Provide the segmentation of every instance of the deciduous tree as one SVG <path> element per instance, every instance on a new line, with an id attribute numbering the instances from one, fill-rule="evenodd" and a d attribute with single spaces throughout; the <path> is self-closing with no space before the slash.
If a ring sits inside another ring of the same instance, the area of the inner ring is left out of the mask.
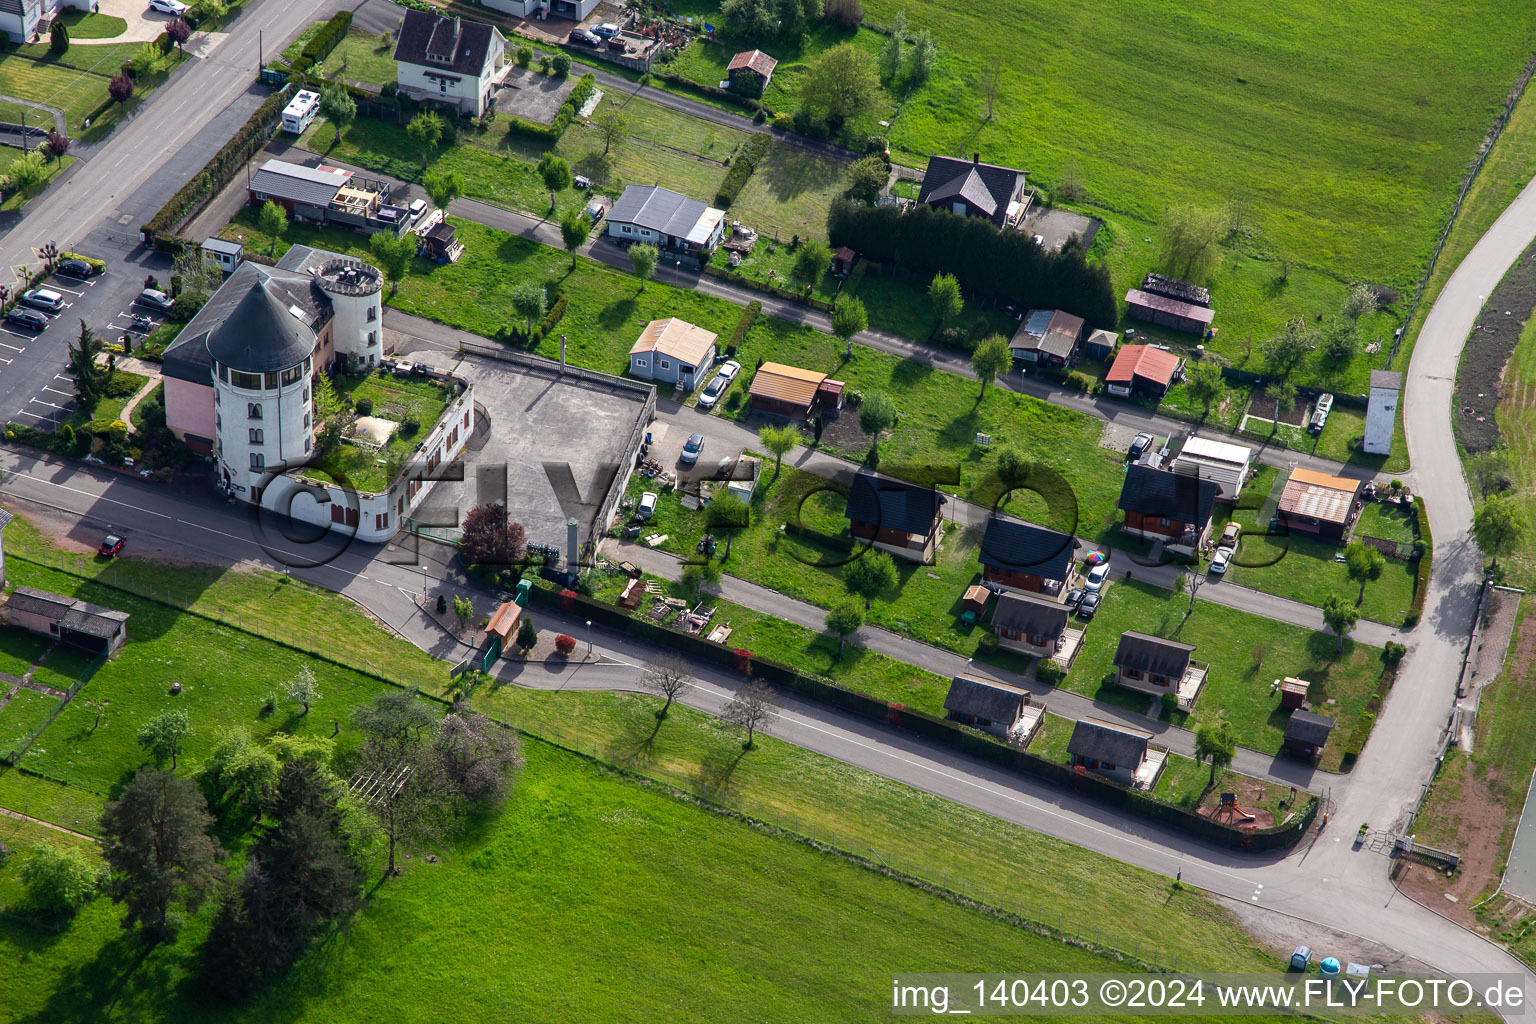
<path id="1" fill-rule="evenodd" d="M 775 480 L 779 474 L 783 456 L 793 449 L 801 440 L 801 435 L 797 429 L 787 426 L 764 425 L 759 431 L 759 441 L 766 450 L 775 457 Z"/>
<path id="2" fill-rule="evenodd" d="M 647 663 L 642 673 L 641 684 L 644 689 L 664 699 L 664 706 L 656 712 L 656 718 L 666 718 L 673 701 L 691 685 L 692 678 L 681 658 L 673 654 L 658 654 Z"/>
<path id="3" fill-rule="evenodd" d="M 29 904 L 37 909 L 58 914 L 74 914 L 96 894 L 100 872 L 77 850 L 40 846 L 21 864 L 20 879 L 27 891 Z"/>
<path id="4" fill-rule="evenodd" d="M 184 45 L 190 37 L 192 30 L 188 22 L 183 17 L 175 17 L 166 23 L 164 30 L 169 40 L 177 46 L 179 51 L 184 51 Z"/>
<path id="5" fill-rule="evenodd" d="M 871 459 L 876 458 L 881 434 L 895 423 L 897 414 L 894 404 L 887 396 L 879 392 L 872 392 L 864 395 L 859 412 L 859 422 L 861 430 L 872 438 L 870 454 Z"/>
<path id="6" fill-rule="evenodd" d="M 62 157 L 66 155 L 72 144 L 70 137 L 56 131 L 48 134 L 43 146 L 48 155 L 61 165 Z"/>
<path id="7" fill-rule="evenodd" d="M 874 202 L 885 189 L 889 176 L 886 164 L 879 155 L 870 155 L 862 158 L 854 163 L 849 170 L 846 193 L 849 197 L 868 203 Z"/>
<path id="8" fill-rule="evenodd" d="M 1497 495 L 1486 500 L 1476 511 L 1472 525 L 1472 536 L 1481 549 L 1491 557 L 1493 567 L 1498 565 L 1497 561 L 1499 554 L 1525 539 L 1530 534 L 1530 522 L 1524 507 L 1513 496 Z"/>
<path id="9" fill-rule="evenodd" d="M 1219 259 L 1219 242 L 1222 236 L 1224 219 L 1221 211 L 1200 208 L 1187 204 L 1178 204 L 1168 208 L 1162 220 L 1162 264 L 1165 270 L 1183 279 L 1204 278 L 1214 269 Z"/>
<path id="10" fill-rule="evenodd" d="M 317 681 L 309 666 L 304 665 L 284 684 L 288 699 L 302 707 L 301 717 L 308 714 L 312 703 L 320 698 Z"/>
<path id="11" fill-rule="evenodd" d="M 434 205 L 446 212 L 452 201 L 463 194 L 463 180 L 457 172 L 439 167 L 435 167 L 425 173 L 422 180 L 423 187 Z"/>
<path id="12" fill-rule="evenodd" d="M 430 158 L 441 142 L 445 127 L 443 120 L 436 112 L 426 111 L 414 116 L 407 124 L 406 129 L 408 137 L 421 153 L 423 168 L 427 166 Z"/>
<path id="13" fill-rule="evenodd" d="M 867 53 L 845 43 L 824 51 L 812 61 L 803 75 L 800 94 L 802 108 L 812 116 L 828 122 L 834 129 L 849 121 L 854 121 L 871 111 L 881 93 L 880 83 L 873 58 Z"/>
<path id="14" fill-rule="evenodd" d="M 928 291 L 929 299 L 934 311 L 940 318 L 939 329 L 943 330 L 951 319 L 959 316 L 963 309 L 963 301 L 958 280 L 953 274 L 940 274 L 935 276 L 930 283 Z"/>
<path id="15" fill-rule="evenodd" d="M 391 284 L 391 295 L 397 290 L 399 282 L 403 279 L 416 252 L 416 243 L 414 235 L 395 236 L 392 232 L 383 231 L 372 234 L 369 241 L 370 251 L 372 257 Z"/>
<path id="16" fill-rule="evenodd" d="M 908 79 L 909 84 L 914 87 L 922 84 L 930 77 L 937 58 L 938 47 L 934 42 L 928 29 L 922 27 L 913 35 L 911 63 Z"/>
<path id="17" fill-rule="evenodd" d="M 1195 752 L 1197 761 L 1209 761 L 1211 768 L 1209 785 L 1215 785 L 1217 772 L 1231 763 L 1236 752 L 1236 739 L 1230 724 L 1220 712 L 1203 720 L 1195 728 Z"/>
<path id="18" fill-rule="evenodd" d="M 514 312 L 524 320 L 527 335 L 531 338 L 535 323 L 543 317 L 547 308 L 547 297 L 545 288 L 540 282 L 533 280 L 523 280 L 513 287 L 510 297 L 510 303 Z"/>
<path id="19" fill-rule="evenodd" d="M 1348 545 L 1345 552 L 1347 569 L 1350 577 L 1360 583 L 1356 605 L 1362 604 L 1367 583 L 1380 577 L 1385 567 L 1385 558 L 1377 549 L 1357 539 Z"/>
<path id="20" fill-rule="evenodd" d="M 714 495 L 706 509 L 706 520 L 709 530 L 725 535 L 726 547 L 721 559 L 722 562 L 729 559 L 734 537 L 748 526 L 750 521 L 750 508 L 730 491 L 723 491 Z"/>
<path id="21" fill-rule="evenodd" d="M 831 251 L 826 242 L 817 239 L 811 239 L 801 244 L 795 258 L 794 269 L 796 275 L 813 285 L 827 270 L 831 261 Z"/>
<path id="22" fill-rule="evenodd" d="M 177 762 L 184 739 L 192 735 L 194 731 L 186 711 L 178 709 L 160 713 L 140 728 L 137 734 L 137 740 L 158 767 L 169 759 L 173 771 L 177 766 Z"/>
<path id="23" fill-rule="evenodd" d="M 521 745 L 516 733 L 461 704 L 456 704 L 438 727 L 433 746 L 441 760 L 445 776 L 460 798 L 484 807 L 497 803 L 505 791 L 508 775 L 523 765 Z"/>
<path id="24" fill-rule="evenodd" d="M 855 296 L 839 295 L 834 303 L 831 326 L 835 335 L 845 343 L 845 359 L 852 359 L 852 339 L 868 327 L 868 318 L 866 308 L 863 302 Z"/>
<path id="25" fill-rule="evenodd" d="M 862 626 L 864 618 L 862 609 L 857 599 L 846 599 L 837 602 L 826 614 L 825 621 L 827 628 L 837 636 L 839 643 L 837 657 L 840 661 L 842 656 L 846 639 Z"/>
<path id="26" fill-rule="evenodd" d="M 889 596 L 896 588 L 899 582 L 899 575 L 892 556 L 885 552 L 867 548 L 862 555 L 851 562 L 844 571 L 844 583 L 848 590 L 862 599 L 866 611 L 871 607 L 873 600 Z"/>
<path id="27" fill-rule="evenodd" d="M 773 692 L 762 679 L 754 679 L 736 693 L 721 712 L 722 719 L 747 730 L 747 738 L 743 745 L 748 750 L 753 749 L 755 732 L 766 731 L 767 724 L 777 710 L 777 705 Z"/>
<path id="28" fill-rule="evenodd" d="M 1467 474 L 1473 488 L 1478 494 L 1481 501 L 1486 501 L 1493 495 L 1508 489 L 1510 485 L 1510 470 L 1508 450 L 1501 447 L 1487 450 L 1473 455 L 1466 459 L 1464 463 Z"/>
<path id="29" fill-rule="evenodd" d="M 109 96 L 112 100 L 122 106 L 133 96 L 135 88 L 133 78 L 122 72 L 109 78 L 108 87 Z"/>
<path id="30" fill-rule="evenodd" d="M 288 224 L 288 216 L 284 208 L 273 200 L 268 199 L 261 208 L 258 217 L 259 229 L 270 238 L 269 255 L 275 255 L 275 251 Z"/>
<path id="31" fill-rule="evenodd" d="M 471 565 L 506 566 L 516 565 L 522 561 L 526 552 L 526 534 L 522 524 L 511 521 L 504 506 L 494 501 L 473 507 L 464 517 L 461 552 L 465 562 Z"/>
<path id="32" fill-rule="evenodd" d="M 1325 600 L 1322 609 L 1326 625 L 1337 634 L 1338 642 L 1338 654 L 1342 656 L 1346 634 L 1354 627 L 1359 617 L 1357 608 L 1339 595 L 1330 593 Z"/>
<path id="33" fill-rule="evenodd" d="M 1225 390 L 1219 367 L 1213 363 L 1204 362 L 1194 364 L 1187 369 L 1185 387 L 1188 394 L 1193 400 L 1202 403 L 1203 411 L 1202 415 L 1208 415 L 1212 405 L 1218 402 Z"/>
<path id="34" fill-rule="evenodd" d="M 560 225 L 563 243 L 571 255 L 571 268 L 575 270 L 578 250 L 586 241 L 591 230 L 591 223 L 584 213 L 572 211 L 563 218 Z"/>
<path id="35" fill-rule="evenodd" d="M 259 813 L 269 800 L 277 783 L 281 768 L 278 758 L 270 748 L 256 742 L 245 727 L 220 730 L 213 750 L 199 768 L 198 775 L 204 790 L 215 805 L 231 804 L 252 813 Z"/>
<path id="36" fill-rule="evenodd" d="M 659 253 L 656 247 L 648 243 L 639 243 L 629 247 L 629 255 L 634 272 L 641 280 L 640 292 L 644 292 L 646 283 L 653 272 L 658 261 Z"/>
<path id="37" fill-rule="evenodd" d="M 556 209 L 556 193 L 570 187 L 573 182 L 573 176 L 568 163 L 565 159 L 557 155 L 552 150 L 544 153 L 537 165 L 537 169 L 546 188 L 550 194 L 550 212 Z"/>
<path id="38" fill-rule="evenodd" d="M 1010 368 L 1013 360 L 1013 355 L 1007 340 L 998 334 L 993 334 L 982 341 L 972 354 L 971 363 L 981 382 L 981 390 L 978 397 L 978 401 L 984 396 L 987 387 L 997 376 Z"/>
<path id="39" fill-rule="evenodd" d="M 1312 331 L 1302 319 L 1292 319 L 1282 330 L 1260 343 L 1259 348 L 1269 367 L 1287 377 L 1292 369 L 1314 347 L 1315 339 Z"/>
<path id="40" fill-rule="evenodd" d="M 629 120 L 622 107 L 611 105 L 601 109 L 593 119 L 593 123 L 604 142 L 603 156 L 607 156 L 615 145 L 622 145 L 629 138 Z"/>

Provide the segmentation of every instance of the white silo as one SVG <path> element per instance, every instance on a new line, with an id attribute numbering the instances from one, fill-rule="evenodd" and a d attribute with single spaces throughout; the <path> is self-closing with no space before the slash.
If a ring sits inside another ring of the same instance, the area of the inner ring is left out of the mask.
<path id="1" fill-rule="evenodd" d="M 377 268 L 365 262 L 348 258 L 337 258 L 326 261 L 311 271 L 320 287 L 331 301 L 334 315 L 332 330 L 334 353 L 343 363 L 343 372 L 355 372 L 378 366 L 383 348 L 382 329 L 382 292 L 383 276 Z"/>

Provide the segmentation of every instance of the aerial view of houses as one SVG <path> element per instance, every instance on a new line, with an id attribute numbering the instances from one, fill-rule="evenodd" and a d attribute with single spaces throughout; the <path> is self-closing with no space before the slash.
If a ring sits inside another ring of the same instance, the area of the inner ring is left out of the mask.
<path id="1" fill-rule="evenodd" d="M 1504 1013 L 1536 993 L 1536 828 L 1530 826 L 1536 520 L 1530 502 L 1536 222 L 1528 213 L 1536 24 L 1489 0 L 1448 11 L 1386 0 L 1370 16 L 1306 0 L 1287 10 L 1045 6 L 561 0 L 305 5 L 276 0 L 0 1 L 0 388 L 7 406 L 0 485 L 0 1019 L 22 1021 L 812 1021 L 997 1011 L 967 976 L 1260 977 L 1277 992 L 1418 981 L 1436 995 L 1404 1016 L 1463 1020 L 1448 984 L 1498 979 Z"/>

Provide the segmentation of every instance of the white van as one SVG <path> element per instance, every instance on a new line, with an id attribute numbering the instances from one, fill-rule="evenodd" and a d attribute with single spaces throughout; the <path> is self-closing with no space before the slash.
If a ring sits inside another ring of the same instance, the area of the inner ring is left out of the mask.
<path id="1" fill-rule="evenodd" d="M 302 134 L 313 122 L 319 113 L 320 93 L 302 89 L 282 112 L 282 130 L 295 134 Z"/>

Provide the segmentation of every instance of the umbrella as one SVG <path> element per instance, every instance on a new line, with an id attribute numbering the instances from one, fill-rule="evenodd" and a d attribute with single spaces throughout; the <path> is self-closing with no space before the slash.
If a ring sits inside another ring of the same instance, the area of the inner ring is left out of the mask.
<path id="1" fill-rule="evenodd" d="M 1088 552 L 1085 557 L 1086 563 L 1091 566 L 1109 561 L 1109 556 L 1105 553 L 1097 549 L 1093 549 Z"/>

